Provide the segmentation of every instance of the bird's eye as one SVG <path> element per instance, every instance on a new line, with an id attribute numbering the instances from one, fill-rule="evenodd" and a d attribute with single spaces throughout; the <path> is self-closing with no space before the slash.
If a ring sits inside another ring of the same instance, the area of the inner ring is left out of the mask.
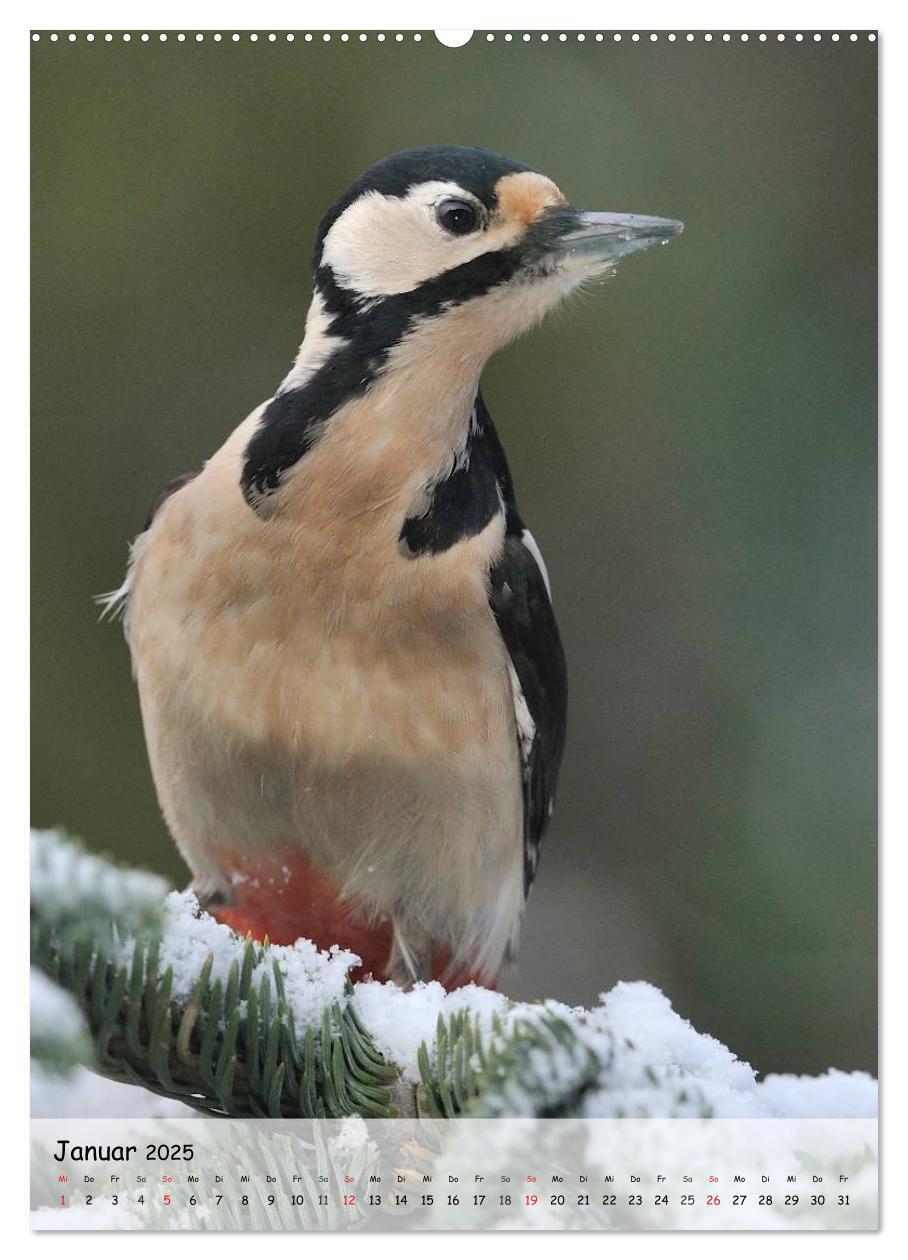
<path id="1" fill-rule="evenodd" d="M 436 210 L 437 221 L 444 230 L 451 234 L 460 236 L 468 234 L 476 230 L 480 223 L 480 216 L 475 206 L 468 202 L 454 198 L 443 201 L 439 204 Z"/>

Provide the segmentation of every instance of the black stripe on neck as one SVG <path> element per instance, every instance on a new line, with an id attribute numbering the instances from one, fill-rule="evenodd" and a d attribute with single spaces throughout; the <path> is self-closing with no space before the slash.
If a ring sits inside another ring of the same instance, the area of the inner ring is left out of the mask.
<path id="1" fill-rule="evenodd" d="M 330 267 L 319 267 L 315 281 L 331 320 L 326 333 L 345 342 L 317 369 L 304 385 L 279 392 L 269 403 L 247 447 L 241 481 L 244 497 L 253 506 L 279 488 L 283 477 L 313 446 L 324 423 L 348 400 L 363 395 L 385 367 L 391 351 L 420 320 L 440 314 L 442 310 L 478 296 L 512 277 L 519 263 L 513 250 L 485 254 L 428 282 L 411 292 L 389 296 L 373 304 L 365 303 L 337 285 Z"/>
<path id="2" fill-rule="evenodd" d="M 317 440 L 324 423 L 348 400 L 363 395 L 385 368 L 390 352 L 422 320 L 440 315 L 443 311 L 477 297 L 512 279 L 518 271 L 545 267 L 551 243 L 575 218 L 574 210 L 555 208 L 542 215 L 515 247 L 484 253 L 427 281 L 412 291 L 376 299 L 363 298 L 339 286 L 330 267 L 320 266 L 314 279 L 330 321 L 325 333 L 344 342 L 302 386 L 283 390 L 268 404 L 246 450 L 240 485 L 245 498 L 254 507 L 280 487 L 283 476 L 302 458 Z"/>
<path id="3" fill-rule="evenodd" d="M 496 516 L 506 516 L 509 501 L 513 503 L 513 489 L 503 450 L 481 395 L 477 395 L 464 454 L 451 471 L 432 486 L 428 503 L 423 513 L 406 519 L 400 533 L 400 543 L 406 554 L 414 556 L 434 555 L 445 551 L 457 543 L 476 536 L 484 530 Z"/>

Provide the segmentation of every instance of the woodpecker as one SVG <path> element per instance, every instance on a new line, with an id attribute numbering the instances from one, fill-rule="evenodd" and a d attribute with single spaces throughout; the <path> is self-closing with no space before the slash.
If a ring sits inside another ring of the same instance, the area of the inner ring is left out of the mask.
<path id="1" fill-rule="evenodd" d="M 132 549 L 126 580 L 108 603 L 122 606 L 152 772 L 164 818 L 194 877 L 199 901 L 223 922 L 281 944 L 306 936 L 324 949 L 337 943 L 358 953 L 364 972 L 408 984 L 435 976 L 450 986 L 471 979 L 491 985 L 512 953 L 553 803 L 565 736 L 568 680 L 544 561 L 518 510 L 505 454 L 479 389 L 485 362 L 584 282 L 611 272 L 619 259 L 682 231 L 672 219 L 574 210 L 552 180 L 523 163 L 478 148 L 433 146 L 402 151 L 371 166 L 328 211 L 316 232 L 313 294 L 299 353 L 275 394 L 241 423 L 199 471 L 179 477 L 162 492 Z"/>

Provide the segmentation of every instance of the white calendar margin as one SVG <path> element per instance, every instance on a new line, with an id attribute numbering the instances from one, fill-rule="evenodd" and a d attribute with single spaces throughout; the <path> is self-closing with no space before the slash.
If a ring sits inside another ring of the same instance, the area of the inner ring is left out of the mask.
<path id="1" fill-rule="evenodd" d="M 908 238 L 895 230 L 885 236 L 886 281 L 882 290 L 884 364 L 893 366 L 882 380 L 883 464 L 881 519 L 884 531 L 883 576 L 883 824 L 885 887 L 881 934 L 884 1011 L 881 1061 L 899 1063 L 897 1048 L 906 1045 L 906 1017 L 897 993 L 898 891 L 908 885 L 908 855 L 895 838 L 908 835 L 908 809 L 904 768 L 908 761 L 908 664 L 894 645 L 908 643 L 908 598 L 898 559 L 908 553 L 908 433 L 895 417 L 908 415 L 904 373 L 898 373 L 904 336 L 896 301 L 908 288 Z M 263 4 L 195 3 L 181 4 L 14 5 L 0 47 L 4 59 L 1 83 L 9 185 L 20 192 L 2 203 L 3 239 L 22 243 L 28 236 L 28 141 L 23 122 L 28 96 L 27 28 L 77 27 L 213 29 L 225 25 L 246 29 L 254 12 L 257 27 L 376 30 L 375 5 Z M 894 4 L 858 7 L 838 2 L 728 6 L 713 2 L 683 5 L 644 2 L 628 11 L 591 3 L 558 4 L 557 19 L 566 30 L 635 25 L 647 30 L 790 29 L 882 28 L 880 49 L 883 119 L 883 223 L 898 224 L 906 203 L 906 175 L 895 151 L 901 129 L 894 120 L 908 116 L 907 20 Z M 11 842 L 27 831 L 27 746 L 22 734 L 28 723 L 27 682 L 21 664 L 28 652 L 26 619 L 8 618 L 0 626 L 0 660 L 6 664 L 5 758 L 0 758 L 4 781 L 11 868 L 10 886 L 23 891 L 6 910 L 9 939 L 27 940 L 26 845 Z M 455 25 L 478 29 L 551 29 L 552 8 L 536 1 L 518 5 L 466 2 L 455 7 L 396 2 L 381 7 L 382 26 L 424 30 Z M 28 307 L 28 252 L 13 246 L 5 289 L 10 333 L 6 334 L 8 415 L 21 419 L 28 414 L 28 333 L 22 314 Z M 27 1092 L 24 1088 L 2 1148 L 5 1187 L 17 1187 L 9 1195 L 8 1237 L 27 1246 L 46 1246 L 48 1237 L 31 1234 L 19 1206 L 28 1202 L 27 1167 L 22 1155 L 28 1140 Z M 13 606 L 26 607 L 28 581 L 26 480 L 13 478 L 0 502 L 0 535 L 11 541 L 5 584 Z M 882 1132 L 882 1233 L 862 1237 L 861 1245 L 893 1247 L 906 1242 L 905 1201 L 908 1167 L 904 1149 L 886 1142 L 885 1121 Z M 771 1244 L 782 1260 L 795 1247 L 799 1257 L 852 1246 L 848 1235 L 775 1235 Z M 701 1248 L 705 1235 L 673 1235 L 670 1245 L 655 1234 L 609 1237 L 611 1246 L 632 1245 L 636 1254 L 647 1255 L 652 1247 L 672 1245 L 681 1260 Z M 14 1051 L 9 1042 L 0 1047 L 3 1080 L 26 1080 L 28 1061 L 24 1035 Z M 116 1235 L 68 1236 L 66 1246 L 74 1260 L 119 1246 Z M 905 1076 L 885 1080 L 886 1112 L 908 1115 Z M 22 470 L 29 464 L 25 425 L 7 436 L 13 466 Z M 248 1238 L 220 1235 L 220 1256 L 247 1255 Z M 396 1255 L 425 1246 L 417 1235 L 393 1235 Z M 456 1234 L 432 1236 L 434 1254 L 443 1258 L 448 1247 L 462 1246 Z M 766 1248 L 763 1235 L 737 1235 L 735 1249 Z M 24 1014 L 28 1006 L 25 965 L 13 1005 Z M 572 1247 L 600 1247 L 600 1235 L 572 1234 Z M 548 1236 L 521 1235 L 520 1248 L 549 1247 Z M 358 1240 L 336 1234 L 331 1241 L 343 1258 Z M 297 1235 L 273 1235 L 268 1245 L 299 1248 Z M 500 1251 L 504 1238 L 474 1238 L 481 1257 L 486 1246 Z M 157 1246 L 155 1237 L 132 1234 L 129 1246 Z M 192 1237 L 174 1235 L 167 1245 L 197 1247 Z"/>

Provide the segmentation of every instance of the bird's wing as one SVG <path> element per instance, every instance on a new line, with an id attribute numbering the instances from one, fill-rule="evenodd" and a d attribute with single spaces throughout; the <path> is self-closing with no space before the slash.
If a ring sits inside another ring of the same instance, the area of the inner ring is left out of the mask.
<path id="1" fill-rule="evenodd" d="M 566 663 L 552 606 L 546 569 L 535 541 L 520 519 L 505 458 L 481 399 L 476 399 L 486 433 L 497 449 L 498 476 L 506 511 L 506 534 L 503 553 L 490 572 L 490 604 L 509 655 L 524 795 L 524 886 L 527 893 L 536 874 L 542 839 L 551 814 L 564 745 L 567 708 L 567 684 Z"/>

